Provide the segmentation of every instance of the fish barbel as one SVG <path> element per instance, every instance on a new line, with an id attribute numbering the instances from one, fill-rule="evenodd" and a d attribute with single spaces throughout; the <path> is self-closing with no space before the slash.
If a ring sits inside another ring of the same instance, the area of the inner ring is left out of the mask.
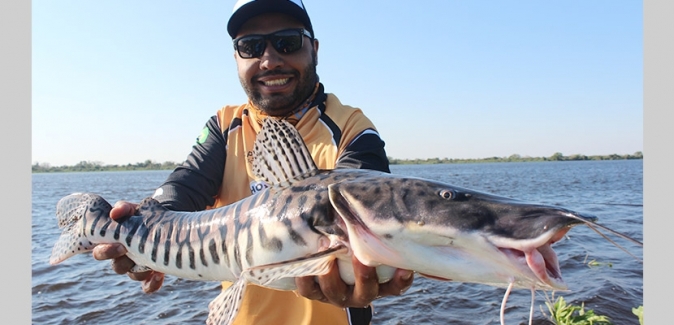
<path id="1" fill-rule="evenodd" d="M 63 232 L 54 246 L 49 263 L 57 264 L 74 255 L 91 251 L 99 243 L 121 243 L 128 249 L 127 256 L 136 263 L 137 270 L 150 269 L 181 278 L 206 281 L 230 281 L 234 283 L 209 304 L 208 324 L 230 324 L 237 314 L 244 288 L 250 283 L 280 290 L 296 290 L 294 277 L 326 274 L 336 260 L 343 280 L 350 285 L 354 283 L 351 255 L 355 255 L 361 263 L 376 268 L 380 283 L 390 280 L 396 268 L 412 270 L 431 279 L 485 284 L 491 286 L 537 290 L 566 290 L 555 251 L 550 246 L 561 239 L 575 225 L 584 224 L 612 231 L 595 223 L 597 218 L 559 207 L 529 203 L 425 179 L 395 175 L 376 171 L 350 169 L 318 170 L 295 128 L 285 121 L 267 118 L 256 140 L 253 169 L 270 187 L 233 204 L 216 209 L 194 212 L 169 211 L 151 197 L 141 201 L 136 215 L 117 221 L 109 217 L 111 206 L 105 199 L 93 193 L 77 193 L 64 197 L 58 202 L 56 215 Z"/>

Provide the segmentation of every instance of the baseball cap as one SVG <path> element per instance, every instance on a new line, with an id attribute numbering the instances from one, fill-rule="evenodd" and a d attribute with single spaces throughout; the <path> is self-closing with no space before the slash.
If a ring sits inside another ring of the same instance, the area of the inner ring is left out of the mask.
<path id="1" fill-rule="evenodd" d="M 311 34 L 314 38 L 314 34 L 311 22 L 305 7 L 304 6 L 302 0 L 238 0 L 234 6 L 233 12 L 227 24 L 227 30 L 230 36 L 234 39 L 239 29 L 246 21 L 255 16 L 265 13 L 281 13 L 289 15 L 300 21 Z"/>

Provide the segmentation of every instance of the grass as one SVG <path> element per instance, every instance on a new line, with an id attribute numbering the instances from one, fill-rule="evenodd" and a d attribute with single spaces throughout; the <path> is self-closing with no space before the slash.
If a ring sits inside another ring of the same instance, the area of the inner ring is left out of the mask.
<path id="1" fill-rule="evenodd" d="M 591 309 L 585 310 L 584 303 L 580 305 L 568 304 L 561 295 L 553 303 L 550 299 L 554 299 L 554 291 L 551 297 L 546 294 L 546 305 L 550 314 L 548 315 L 542 311 L 545 316 L 551 321 L 557 325 L 611 325 L 613 324 L 607 316 L 595 314 L 594 310 Z M 587 255 L 583 263 L 590 267 L 613 267 L 612 263 L 608 262 L 599 262 L 593 259 L 589 261 Z M 643 325 L 643 305 L 631 309 L 632 313 L 639 318 L 639 324 Z"/>
<path id="2" fill-rule="evenodd" d="M 558 297 L 553 304 L 546 296 L 546 304 L 550 313 L 549 319 L 557 325 L 607 325 L 612 324 L 610 320 L 607 316 L 594 314 L 593 309 L 585 310 L 583 302 L 580 306 L 571 304 L 567 304 L 563 297 Z M 554 300 L 554 292 L 552 297 Z"/>
<path id="3" fill-rule="evenodd" d="M 640 306 L 632 309 L 633 314 L 637 316 L 639 320 L 640 325 L 643 325 L 643 305 Z"/>
<path id="4" fill-rule="evenodd" d="M 594 259 L 590 260 L 592 261 L 587 261 L 589 255 L 586 255 L 583 263 L 587 265 L 587 266 L 591 268 L 594 267 L 606 266 L 610 268 L 613 266 L 611 262 L 599 262 Z"/>
<path id="5" fill-rule="evenodd" d="M 550 298 L 554 299 L 554 293 L 553 291 L 551 298 L 546 295 L 546 305 L 550 314 L 549 316 L 544 312 L 542 313 L 557 325 L 611 325 L 613 324 L 607 316 L 595 314 L 594 310 L 590 309 L 586 310 L 583 302 L 580 306 L 572 304 L 568 304 L 562 296 L 558 297 L 553 303 Z M 639 318 L 639 325 L 643 325 L 643 305 L 632 309 L 632 313 Z"/>

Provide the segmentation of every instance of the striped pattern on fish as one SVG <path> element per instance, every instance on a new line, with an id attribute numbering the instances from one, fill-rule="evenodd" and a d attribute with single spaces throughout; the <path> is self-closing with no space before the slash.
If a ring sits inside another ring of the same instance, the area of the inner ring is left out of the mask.
<path id="1" fill-rule="evenodd" d="M 552 290 L 566 290 L 552 244 L 562 239 L 572 226 L 583 224 L 614 232 L 593 222 L 596 218 L 557 207 L 527 203 L 425 179 L 394 175 L 375 171 L 346 169 L 318 170 L 297 131 L 286 121 L 267 118 L 256 140 L 253 169 L 270 187 L 242 200 L 221 208 L 197 212 L 168 211 L 152 198 L 141 201 L 137 215 L 116 222 L 109 218 L 110 204 L 96 194 L 78 193 L 62 198 L 57 205 L 57 219 L 63 232 L 53 249 L 49 263 L 56 264 L 76 254 L 92 251 L 97 244 L 119 242 L 127 248 L 129 257 L 141 268 L 147 268 L 183 278 L 210 281 L 230 281 L 234 283 L 210 303 L 207 324 L 230 324 L 237 313 L 245 287 L 250 283 L 282 290 L 295 290 L 294 277 L 326 274 L 333 262 L 337 261 L 343 281 L 354 284 L 351 254 L 364 264 L 376 267 L 380 283 L 388 281 L 396 268 L 408 269 L 432 279 L 478 283 L 501 287 Z"/>
<path id="2" fill-rule="evenodd" d="M 325 213 L 330 205 L 327 188 L 316 188 L 311 190 L 301 185 L 292 187 L 289 191 L 266 190 L 231 205 L 216 209 L 197 212 L 180 212 L 167 210 L 154 199 L 148 198 L 141 202 L 138 215 L 117 222 L 109 218 L 110 204 L 98 195 L 90 193 L 76 193 L 62 198 L 57 206 L 57 216 L 61 225 L 80 220 L 70 226 L 54 247 L 49 263 L 56 264 L 76 254 L 91 251 L 96 244 L 111 243 L 122 243 L 128 250 L 127 255 L 138 265 L 183 278 L 210 281 L 235 281 L 243 271 L 256 266 L 286 261 L 302 256 L 309 255 L 336 245 L 340 240 L 339 235 L 331 235 L 333 242 L 326 238 L 325 231 L 343 235 L 340 228 L 335 226 L 334 220 L 327 220 L 326 217 L 335 218 Z M 284 290 L 295 290 L 293 278 L 286 279 L 266 286 Z M 322 175 L 314 178 L 326 180 L 326 176 Z M 347 171 L 344 176 L 338 178 L 349 179 Z M 391 276 L 383 273 L 383 280 Z M 353 283 L 353 278 L 346 278 L 348 282 Z M 317 180 L 307 179 L 310 183 Z"/>

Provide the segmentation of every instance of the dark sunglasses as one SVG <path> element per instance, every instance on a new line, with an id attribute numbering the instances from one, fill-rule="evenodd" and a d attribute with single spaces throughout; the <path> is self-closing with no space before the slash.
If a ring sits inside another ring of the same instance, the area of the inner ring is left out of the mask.
<path id="1" fill-rule="evenodd" d="M 297 51 L 303 47 L 303 35 L 313 40 L 311 33 L 301 27 L 297 29 L 287 29 L 264 35 L 255 34 L 242 36 L 233 40 L 234 47 L 241 58 L 258 58 L 262 56 L 266 48 L 267 40 L 269 40 L 272 46 L 278 53 L 285 54 L 289 54 Z"/>

